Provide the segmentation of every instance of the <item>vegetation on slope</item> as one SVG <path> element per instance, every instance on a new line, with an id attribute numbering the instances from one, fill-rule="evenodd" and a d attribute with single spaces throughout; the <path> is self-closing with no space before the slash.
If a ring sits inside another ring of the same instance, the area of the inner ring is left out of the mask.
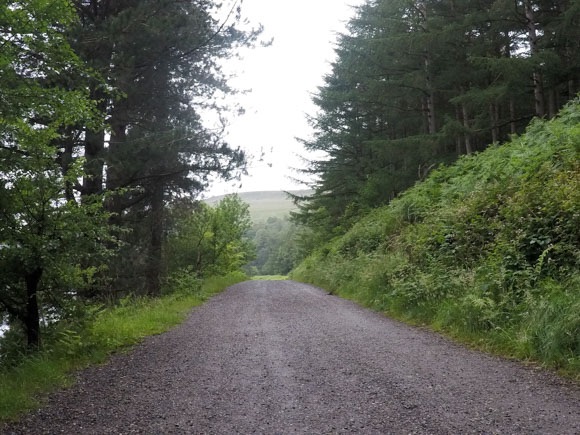
<path id="1" fill-rule="evenodd" d="M 417 184 L 387 206 L 374 210 L 356 224 L 344 235 L 319 248 L 299 265 L 291 277 L 316 284 L 374 308 L 413 322 L 425 323 L 485 347 L 523 358 L 529 358 L 580 376 L 580 158 L 580 100 L 576 99 L 562 110 L 560 116 L 550 121 L 535 120 L 523 135 L 502 146 L 494 146 L 479 154 L 462 157 L 456 164 L 433 171 L 425 181 Z"/>

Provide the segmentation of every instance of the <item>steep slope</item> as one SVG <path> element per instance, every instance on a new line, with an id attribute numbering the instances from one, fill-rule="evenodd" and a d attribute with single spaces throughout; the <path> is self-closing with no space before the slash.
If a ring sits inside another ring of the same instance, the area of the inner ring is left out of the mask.
<path id="1" fill-rule="evenodd" d="M 300 265 L 292 274 L 293 278 L 313 283 L 399 317 L 430 324 L 467 340 L 524 358 L 532 358 L 554 367 L 561 367 L 580 377 L 580 99 L 566 106 L 556 120 L 534 121 L 525 134 L 501 146 L 494 146 L 482 153 L 464 157 L 453 166 L 440 168 L 386 207 L 374 210 L 343 236 L 320 248 Z"/>

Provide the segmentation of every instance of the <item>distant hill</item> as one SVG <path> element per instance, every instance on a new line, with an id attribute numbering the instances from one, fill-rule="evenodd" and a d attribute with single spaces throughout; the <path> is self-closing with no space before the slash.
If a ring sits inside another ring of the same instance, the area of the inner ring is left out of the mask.
<path id="1" fill-rule="evenodd" d="M 296 210 L 296 207 L 285 192 L 281 191 L 258 191 L 254 192 L 242 192 L 238 194 L 243 201 L 249 204 L 250 208 L 250 213 L 253 221 L 259 221 L 267 219 L 269 217 L 281 217 L 289 215 L 290 211 Z M 219 202 L 226 195 L 221 195 L 206 199 L 205 202 L 211 205 Z M 309 194 L 310 190 L 297 190 L 289 192 L 296 195 L 305 196 Z"/>

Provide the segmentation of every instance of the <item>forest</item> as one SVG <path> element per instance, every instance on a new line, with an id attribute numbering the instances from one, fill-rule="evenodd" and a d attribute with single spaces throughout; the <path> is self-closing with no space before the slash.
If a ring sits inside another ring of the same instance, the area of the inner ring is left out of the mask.
<path id="1" fill-rule="evenodd" d="M 52 346 L 80 356 L 97 342 L 109 348 L 113 326 L 100 334 L 89 323 L 111 307 L 131 319 L 130 300 L 149 312 L 154 299 L 170 295 L 174 301 L 202 290 L 203 282 L 225 275 L 286 275 L 315 284 L 399 318 L 445 330 L 463 339 L 577 373 L 580 366 L 580 164 L 580 0 L 368 0 L 354 10 L 346 30 L 336 41 L 336 58 L 313 98 L 318 111 L 309 118 L 313 134 L 299 141 L 317 156 L 302 171 L 309 195 L 291 195 L 299 208 L 288 218 L 275 216 L 253 223 L 246 203 L 233 194 L 210 206 L 198 199 L 212 178 L 233 179 L 246 170 L 246 153 L 224 141 L 225 126 L 206 123 L 236 108 L 223 106 L 221 95 L 235 95 L 220 67 L 243 48 L 261 44 L 261 29 L 243 26 L 238 1 L 218 20 L 215 13 L 221 5 L 208 0 L 27 0 L 6 2 L 0 9 L 0 325 L 7 330 L 0 339 L 0 365 L 15 366 L 27 356 Z"/>
<path id="2" fill-rule="evenodd" d="M 552 118 L 565 103 L 573 99 L 580 90 L 580 3 L 576 1 L 533 0 L 517 1 L 508 0 L 444 1 L 375 0 L 363 3 L 348 24 L 348 32 L 338 38 L 336 52 L 337 58 L 314 99 L 319 112 L 310 119 L 314 135 L 303 140 L 305 148 L 321 153 L 323 158 L 310 162 L 304 175 L 315 175 L 314 196 L 302 202 L 302 211 L 295 218 L 314 230 L 316 237 L 311 237 L 314 246 L 348 230 L 366 211 L 388 203 L 439 165 L 453 162 L 460 156 L 482 151 L 492 144 L 505 141 L 514 135 L 521 134 L 533 118 Z"/>

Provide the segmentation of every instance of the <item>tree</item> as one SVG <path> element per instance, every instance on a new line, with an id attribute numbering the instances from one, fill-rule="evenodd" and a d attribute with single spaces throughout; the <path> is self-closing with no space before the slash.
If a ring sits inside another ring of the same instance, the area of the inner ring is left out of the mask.
<path id="1" fill-rule="evenodd" d="M 226 21 L 220 22 L 213 18 L 214 4 L 206 0 L 154 0 L 117 2 L 104 0 L 76 1 L 82 24 L 71 37 L 82 56 L 107 79 L 109 87 L 115 90 L 114 97 L 105 98 L 103 88 L 98 84 L 92 88 L 92 93 L 101 97 L 109 115 L 107 125 L 86 135 L 84 146 L 89 176 L 84 180 L 82 194 L 87 197 L 104 190 L 111 193 L 105 206 L 113 215 L 112 222 L 132 231 L 123 237 L 128 244 L 124 257 L 112 265 L 119 287 L 152 294 L 159 293 L 163 260 L 164 216 L 166 206 L 175 196 L 196 195 L 206 186 L 210 175 L 217 175 L 227 179 L 243 168 L 245 161 L 244 153 L 222 141 L 222 131 L 209 128 L 202 122 L 201 111 L 215 110 L 220 115 L 222 108 L 215 103 L 216 94 L 232 92 L 220 70 L 219 61 L 232 55 L 238 47 L 253 44 L 261 29 L 242 31 L 237 28 L 240 19 L 238 2 L 233 2 Z M 146 276 L 143 284 L 134 281 L 133 276 Z"/>
<path id="2" fill-rule="evenodd" d="M 264 221 L 254 223 L 247 234 L 248 237 L 256 247 L 256 258 L 245 266 L 244 269 L 255 275 L 286 275 L 296 266 L 301 258 L 298 249 L 298 245 L 296 241 L 299 231 L 298 227 L 290 221 L 288 217 L 281 218 L 277 217 L 270 217 Z"/>
<path id="3" fill-rule="evenodd" d="M 312 138 L 303 141 L 306 148 L 324 156 L 311 162 L 305 173 L 318 176 L 311 186 L 315 194 L 307 198 L 295 198 L 301 209 L 293 219 L 309 226 L 323 242 L 344 232 L 364 213 L 391 200 L 439 164 L 449 162 L 461 155 L 481 151 L 494 142 L 505 140 L 512 134 L 520 133 L 534 116 L 551 116 L 574 94 L 580 75 L 578 41 L 579 5 L 577 1 L 531 0 L 513 2 L 508 0 L 371 0 L 360 7 L 348 26 L 348 34 L 339 36 L 333 68 L 313 99 L 319 110 L 311 120 L 314 131 Z"/>
<path id="4" fill-rule="evenodd" d="M 174 218 L 167 243 L 169 273 L 174 273 L 186 269 L 190 269 L 199 276 L 218 275 L 238 270 L 251 259 L 254 254 L 254 248 L 247 238 L 246 233 L 251 226 L 251 220 L 249 212 L 249 206 L 236 195 L 227 195 L 214 208 L 202 202 L 198 202 L 193 204 L 181 202 L 178 207 L 172 210 Z"/>
<path id="5" fill-rule="evenodd" d="M 66 28 L 75 22 L 75 11 L 67 1 L 28 0 L 9 3 L 0 10 L 0 42 L 2 49 L 0 61 L 0 180 L 0 313 L 7 312 L 12 326 L 23 325 L 29 348 L 40 346 L 40 327 L 41 313 L 50 307 L 54 308 L 62 298 L 72 298 L 90 279 L 94 269 L 85 260 L 90 256 L 96 266 L 108 235 L 103 224 L 106 217 L 98 203 L 82 206 L 67 196 L 67 187 L 83 175 L 81 162 L 62 165 L 63 130 L 74 125 L 98 125 L 100 116 L 84 88 L 61 88 L 59 81 L 69 75 L 87 76 L 88 72 L 68 44 L 65 35 Z"/>

